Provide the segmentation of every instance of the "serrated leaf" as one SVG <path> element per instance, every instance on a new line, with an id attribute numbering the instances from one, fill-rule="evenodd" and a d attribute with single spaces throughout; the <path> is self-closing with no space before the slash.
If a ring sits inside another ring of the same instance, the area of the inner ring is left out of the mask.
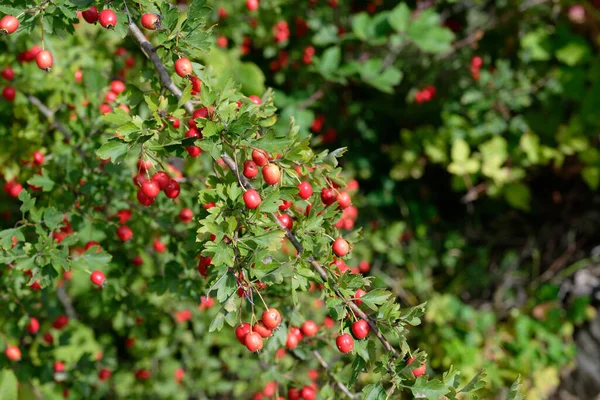
<path id="1" fill-rule="evenodd" d="M 422 398 L 424 397 L 430 400 L 439 400 L 446 394 L 450 391 L 449 387 L 438 379 L 428 380 L 424 376 L 419 376 L 411 388 L 412 393 L 416 397 Z"/>
<path id="2" fill-rule="evenodd" d="M 406 32 L 410 19 L 411 12 L 408 6 L 404 3 L 400 3 L 392 10 L 388 16 L 388 23 L 398 32 Z"/>
<path id="3" fill-rule="evenodd" d="M 363 393 L 363 400 L 382 400 L 386 399 L 386 392 L 381 382 L 377 382 L 379 383 L 368 385 L 362 389 Z"/>
<path id="4" fill-rule="evenodd" d="M 123 159 L 127 153 L 128 149 L 128 144 L 118 139 L 114 139 L 107 142 L 100 147 L 96 152 L 96 154 L 100 159 L 105 160 L 110 159 L 112 163 L 116 163 Z"/>
<path id="5" fill-rule="evenodd" d="M 9 369 L 3 369 L 0 373 L 0 398 L 3 400 L 17 400 L 18 392 L 18 382 L 16 377 L 13 371 Z"/>
<path id="6" fill-rule="evenodd" d="M 20 208 L 21 213 L 22 212 L 26 212 L 32 209 L 36 203 L 36 199 L 31 197 L 30 193 L 26 190 L 21 190 L 18 197 L 23 203 Z"/>
<path id="7" fill-rule="evenodd" d="M 373 310 L 377 310 L 377 305 L 385 303 L 390 297 L 391 293 L 383 289 L 376 289 L 366 293 L 365 295 L 361 296 L 361 299 L 365 305 Z"/>
<path id="8" fill-rule="evenodd" d="M 55 182 L 47 176 L 47 172 L 44 168 L 42 171 L 42 175 L 35 174 L 34 176 L 27 181 L 28 184 L 33 186 L 42 188 L 42 191 L 46 192 L 51 191 L 54 186 Z"/>

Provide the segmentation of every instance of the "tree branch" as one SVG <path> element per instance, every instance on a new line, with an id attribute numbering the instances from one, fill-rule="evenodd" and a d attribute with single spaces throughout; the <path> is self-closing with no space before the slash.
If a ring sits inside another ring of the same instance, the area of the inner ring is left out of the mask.
<path id="1" fill-rule="evenodd" d="M 65 288 L 60 286 L 57 290 L 57 296 L 63 307 L 69 319 L 76 319 L 78 318 L 73 306 L 72 300 L 71 299 L 66 292 Z"/>
<path id="2" fill-rule="evenodd" d="M 159 76 L 162 86 L 169 90 L 178 100 L 182 98 L 182 91 L 174 83 L 164 65 L 158 56 L 154 47 L 145 37 L 137 25 L 131 19 L 128 24 L 130 33 L 137 42 L 147 58 L 151 60 L 155 67 Z M 194 110 L 194 107 L 190 101 L 188 101 L 182 105 L 189 114 L 193 114 Z"/>
<path id="3" fill-rule="evenodd" d="M 61 124 L 54 119 L 54 112 L 45 105 L 36 97 L 32 95 L 27 94 L 26 96 L 30 103 L 34 105 L 47 119 L 51 121 L 51 126 L 55 129 L 61 132 L 68 140 L 72 140 L 72 135 L 70 131 Z"/>
<path id="4" fill-rule="evenodd" d="M 320 364 L 327 372 L 327 373 L 336 383 L 338 387 L 348 398 L 353 399 L 357 396 L 351 392 L 346 386 L 335 377 L 329 366 L 322 356 L 318 350 L 314 350 L 313 353 Z"/>

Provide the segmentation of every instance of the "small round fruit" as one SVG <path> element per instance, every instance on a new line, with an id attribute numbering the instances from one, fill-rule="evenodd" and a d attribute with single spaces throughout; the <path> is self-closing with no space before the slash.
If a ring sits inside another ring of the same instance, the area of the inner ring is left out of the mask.
<path id="1" fill-rule="evenodd" d="M 299 340 L 298 336 L 292 333 L 293 332 L 288 332 L 287 338 L 286 341 L 286 347 L 291 350 L 291 349 L 295 349 L 298 346 Z"/>
<path id="2" fill-rule="evenodd" d="M 55 361 L 53 368 L 55 373 L 61 373 L 65 371 L 65 366 L 63 362 L 57 361 L 56 363 Z"/>
<path id="3" fill-rule="evenodd" d="M 243 198 L 245 205 L 250 209 L 256 209 L 261 203 L 261 199 L 259 194 L 256 190 L 252 189 L 250 189 L 244 193 Z"/>
<path id="4" fill-rule="evenodd" d="M 111 89 L 111 91 L 117 94 L 119 94 L 125 91 L 126 89 L 125 83 L 123 81 L 119 80 L 113 80 L 110 85 Z"/>
<path id="5" fill-rule="evenodd" d="M 264 166 L 267 164 L 268 160 L 268 156 L 266 152 L 262 150 L 254 149 L 252 153 L 252 158 L 256 165 L 260 167 Z"/>
<path id="6" fill-rule="evenodd" d="M 186 223 L 186 224 L 191 222 L 193 218 L 193 212 L 191 209 L 187 208 L 183 208 L 180 212 L 179 215 L 179 219 L 182 223 Z"/>
<path id="7" fill-rule="evenodd" d="M 314 388 L 310 386 L 304 386 L 301 391 L 301 398 L 304 400 L 314 400 L 316 397 L 316 392 Z"/>
<path id="8" fill-rule="evenodd" d="M 345 354 L 353 350 L 354 346 L 354 342 L 353 338 L 347 333 L 346 333 L 339 335 L 336 339 L 336 345 L 339 351 Z"/>
<path id="9" fill-rule="evenodd" d="M 105 381 L 109 379 L 112 374 L 113 373 L 109 370 L 105 368 L 104 368 L 100 370 L 98 374 L 98 377 L 100 381 Z"/>
<path id="10" fill-rule="evenodd" d="M 247 347 L 249 351 L 254 352 L 261 350 L 263 346 L 263 339 L 258 332 L 250 332 L 245 335 L 244 342 L 245 346 Z"/>
<path id="11" fill-rule="evenodd" d="M 116 14 L 113 10 L 107 9 L 105 9 L 99 13 L 98 19 L 100 23 L 101 26 L 107 29 L 113 29 L 115 26 L 117 22 L 117 18 Z"/>
<path id="12" fill-rule="evenodd" d="M 279 206 L 279 210 L 284 211 L 290 208 L 292 204 L 292 202 L 287 200 L 282 200 L 282 204 Z"/>
<path id="13" fill-rule="evenodd" d="M 0 20 L 0 33 L 9 34 L 13 33 L 14 32 L 18 29 L 19 25 L 19 20 L 15 17 L 11 15 L 6 15 L 1 19 Z"/>
<path id="14" fill-rule="evenodd" d="M 247 0 L 246 2 L 246 6 L 249 11 L 254 11 L 258 9 L 259 5 L 259 0 Z"/>
<path id="15" fill-rule="evenodd" d="M 8 359 L 12 361 L 17 361 L 21 359 L 21 353 L 20 349 L 16 346 L 8 346 L 5 351 L 5 354 Z"/>
<path id="16" fill-rule="evenodd" d="M 149 206 L 153 204 L 154 203 L 156 198 L 154 197 L 150 197 L 145 194 L 141 188 L 140 188 L 137 193 L 137 198 L 140 204 L 145 206 Z"/>
<path id="17" fill-rule="evenodd" d="M 33 161 L 35 165 L 41 165 L 43 164 L 45 159 L 44 154 L 38 151 L 37 151 L 33 153 Z"/>
<path id="18" fill-rule="evenodd" d="M 169 198 L 176 198 L 179 196 L 180 192 L 180 186 L 178 182 L 172 179 L 169 182 L 169 183 L 164 191 L 166 196 Z"/>
<path id="19" fill-rule="evenodd" d="M 330 188 L 323 188 L 321 192 L 321 199 L 325 205 L 329 205 L 333 204 L 336 200 L 336 194 L 334 189 Z"/>
<path id="20" fill-rule="evenodd" d="M 292 230 L 293 226 L 293 222 L 291 217 L 287 214 L 284 213 L 282 214 L 277 215 L 277 217 L 281 224 L 287 228 L 288 230 Z"/>
<path id="21" fill-rule="evenodd" d="M 363 339 L 369 335 L 370 331 L 370 327 L 367 321 L 361 319 L 353 323 L 351 329 L 353 333 L 354 337 L 360 340 Z"/>
<path id="22" fill-rule="evenodd" d="M 258 172 L 258 168 L 255 162 L 251 160 L 246 160 L 244 163 L 244 167 L 243 174 L 246 178 L 251 179 L 257 176 Z"/>
<path id="23" fill-rule="evenodd" d="M 149 13 L 145 14 L 143 14 L 141 18 L 141 25 L 145 28 L 149 30 L 156 30 L 160 19 L 158 15 Z"/>
<path id="24" fill-rule="evenodd" d="M 14 101 L 16 95 L 16 91 L 14 87 L 10 86 L 8 86 L 4 88 L 2 92 L 2 95 L 4 99 L 10 102 Z"/>
<path id="25" fill-rule="evenodd" d="M 281 177 L 281 173 L 279 168 L 277 165 L 273 164 L 269 164 L 265 166 L 264 166 L 262 170 L 263 177 L 266 183 L 270 185 L 274 185 L 278 183 L 279 182 Z"/>
<path id="26" fill-rule="evenodd" d="M 255 95 L 250 95 L 249 98 L 254 104 L 259 105 L 263 102 L 262 101 L 261 98 Z"/>
<path id="27" fill-rule="evenodd" d="M 332 246 L 333 251 L 335 255 L 339 257 L 343 257 L 347 255 L 349 252 L 349 247 L 348 243 L 345 239 L 341 238 L 336 238 L 333 243 Z"/>
<path id="28" fill-rule="evenodd" d="M 363 301 L 359 299 L 366 294 L 366 290 L 365 292 L 364 290 L 359 288 L 356 292 L 354 296 L 355 300 L 354 299 L 354 303 L 359 306 L 361 305 Z"/>
<path id="29" fill-rule="evenodd" d="M 157 251 L 159 253 L 163 253 L 166 249 L 166 244 L 159 240 L 155 240 L 153 243 L 153 246 L 156 252 Z"/>
<path id="30" fill-rule="evenodd" d="M 187 58 L 181 58 L 175 61 L 175 63 L 174 68 L 175 66 L 175 72 L 181 77 L 187 77 L 191 74 L 193 70 L 191 61 Z"/>
<path id="31" fill-rule="evenodd" d="M 30 317 L 30 321 L 26 328 L 29 333 L 34 334 L 38 332 L 39 330 L 40 325 L 38 320 L 36 318 L 32 317 Z"/>
<path id="32" fill-rule="evenodd" d="M 125 225 L 121 225 L 116 231 L 117 235 L 121 241 L 126 241 L 130 240 L 133 236 L 133 234 L 132 229 Z"/>
<path id="33" fill-rule="evenodd" d="M 151 180 L 152 181 L 147 181 L 143 183 L 141 189 L 146 196 L 153 198 L 157 197 L 160 192 L 160 188 L 159 184 Z"/>
<path id="34" fill-rule="evenodd" d="M 106 281 L 106 279 L 105 275 L 102 271 L 96 270 L 94 271 L 93 271 L 90 277 L 91 282 L 96 285 L 101 287 L 102 286 L 103 286 Z"/>
<path id="35" fill-rule="evenodd" d="M 170 178 L 168 174 L 163 171 L 158 171 L 160 172 L 157 172 L 152 176 L 151 181 L 155 182 L 159 186 L 160 190 L 166 190 L 167 187 L 170 181 Z"/>
<path id="36" fill-rule="evenodd" d="M 300 197 L 305 200 L 311 197 L 313 193 L 313 191 L 312 187 L 309 182 L 304 181 L 298 184 L 299 194 Z"/>
<path id="37" fill-rule="evenodd" d="M 240 343 L 245 345 L 245 336 L 250 332 L 251 328 L 250 324 L 246 323 L 243 323 L 237 327 L 235 331 L 236 338 L 237 338 Z"/>
<path id="38" fill-rule="evenodd" d="M 340 192 L 337 197 L 337 199 L 338 205 L 340 209 L 345 209 L 351 206 L 352 204 L 350 195 L 346 192 Z"/>
<path id="39" fill-rule="evenodd" d="M 301 330 L 304 335 L 308 337 L 312 337 L 316 335 L 319 329 L 316 323 L 312 320 L 307 320 L 301 325 Z"/>
<path id="40" fill-rule="evenodd" d="M 421 363 L 421 365 L 417 368 L 412 371 L 413 375 L 416 377 L 422 376 L 426 371 L 426 365 L 425 363 Z M 413 356 L 414 357 L 409 358 L 407 361 L 406 365 L 409 365 L 417 358 Z"/>
<path id="41" fill-rule="evenodd" d="M 253 331 L 258 333 L 262 338 L 267 338 L 271 336 L 272 332 L 272 330 L 267 328 L 262 321 L 258 321 L 253 327 L 252 329 Z"/>
<path id="42" fill-rule="evenodd" d="M 11 81 L 15 78 L 15 74 L 13 69 L 9 66 L 7 66 L 0 74 L 5 79 Z"/>
<path id="43" fill-rule="evenodd" d="M 274 308 L 270 308 L 262 313 L 262 320 L 266 327 L 270 329 L 275 329 L 281 323 L 282 319 L 280 314 L 278 310 Z"/>
<path id="44" fill-rule="evenodd" d="M 98 21 L 99 15 L 98 11 L 96 6 L 91 6 L 89 9 L 82 12 L 82 16 L 86 22 L 90 24 L 94 24 Z"/>

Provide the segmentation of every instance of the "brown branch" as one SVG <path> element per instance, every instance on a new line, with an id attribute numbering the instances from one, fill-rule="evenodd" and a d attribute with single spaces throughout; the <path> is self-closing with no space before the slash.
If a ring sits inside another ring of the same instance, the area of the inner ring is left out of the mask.
<path id="1" fill-rule="evenodd" d="M 73 306 L 72 300 L 71 299 L 66 292 L 64 286 L 57 288 L 57 296 L 63 307 L 69 319 L 76 319 L 78 318 Z"/>
<path id="2" fill-rule="evenodd" d="M 182 91 L 175 85 L 161 60 L 156 52 L 156 48 L 149 42 L 136 24 L 131 19 L 128 24 L 130 33 L 137 42 L 147 58 L 151 60 L 159 76 L 162 86 L 166 88 L 179 100 L 182 96 Z M 189 114 L 193 114 L 194 110 L 194 107 L 190 101 L 188 101 L 182 105 Z"/>
<path id="3" fill-rule="evenodd" d="M 313 350 L 313 353 L 319 362 L 321 366 L 325 369 L 327 373 L 336 383 L 338 387 L 348 398 L 353 399 L 357 396 L 351 392 L 344 384 L 337 379 L 331 370 L 329 366 L 322 356 L 318 350 Z"/>
<path id="4" fill-rule="evenodd" d="M 323 97 L 330 84 L 326 83 L 325 84 L 325 85 L 314 93 L 302 103 L 297 107 L 297 110 L 303 110 L 311 106 L 316 102 Z"/>
<path id="5" fill-rule="evenodd" d="M 45 105 L 36 97 L 32 95 L 27 94 L 26 96 L 30 103 L 34 105 L 51 123 L 51 127 L 61 132 L 68 140 L 72 140 L 72 135 L 70 131 L 61 124 L 54 119 L 55 113 Z"/>

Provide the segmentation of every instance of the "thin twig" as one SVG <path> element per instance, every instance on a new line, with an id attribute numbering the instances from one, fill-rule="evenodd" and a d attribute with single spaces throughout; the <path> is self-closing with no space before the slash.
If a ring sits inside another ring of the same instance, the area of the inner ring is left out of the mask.
<path id="1" fill-rule="evenodd" d="M 54 119 L 55 113 L 41 102 L 38 98 L 32 95 L 27 94 L 26 96 L 31 104 L 32 104 L 51 122 L 51 126 L 55 129 L 61 132 L 68 140 L 72 140 L 72 135 L 70 131 L 61 124 Z"/>
<path id="2" fill-rule="evenodd" d="M 66 292 L 64 286 L 57 288 L 57 296 L 63 307 L 69 319 L 76 319 L 78 318 L 76 313 L 71 299 Z"/>
<path id="3" fill-rule="evenodd" d="M 351 392 L 346 386 L 335 377 L 329 366 L 322 356 L 318 350 L 313 350 L 313 353 L 320 364 L 326 371 L 329 376 L 335 381 L 338 387 L 348 398 L 353 399 L 357 396 Z"/>

